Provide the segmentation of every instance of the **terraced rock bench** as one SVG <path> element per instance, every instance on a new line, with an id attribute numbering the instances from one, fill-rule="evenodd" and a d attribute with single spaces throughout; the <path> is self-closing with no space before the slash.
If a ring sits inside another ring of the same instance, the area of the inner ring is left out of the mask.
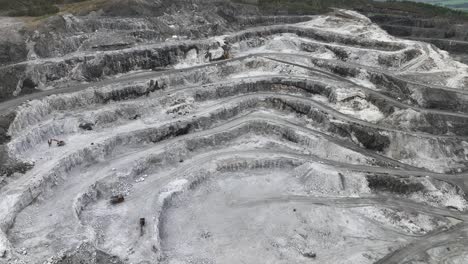
<path id="1" fill-rule="evenodd" d="M 110 50 L 73 53 L 53 58 L 39 58 L 0 67 L 0 80 L 5 80 L 0 107 L 1 179 L 0 188 L 0 263 L 311 263 L 422 263 L 460 262 L 468 257 L 468 203 L 466 199 L 468 172 L 468 129 L 467 94 L 468 66 L 455 61 L 446 53 L 427 43 L 399 39 L 389 35 L 365 17 L 352 11 L 338 10 L 327 15 L 307 17 L 243 17 L 246 24 L 266 24 L 219 36 L 122 48 L 108 43 Z M 52 139 L 66 143 L 60 147 L 48 143 Z M 114 20 L 109 18 L 100 26 L 109 28 Z M 284 24 L 271 26 L 271 20 Z"/>

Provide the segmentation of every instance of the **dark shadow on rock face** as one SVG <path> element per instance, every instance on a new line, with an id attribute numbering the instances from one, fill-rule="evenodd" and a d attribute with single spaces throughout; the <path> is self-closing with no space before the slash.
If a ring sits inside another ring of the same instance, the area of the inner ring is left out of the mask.
<path id="1" fill-rule="evenodd" d="M 386 192 L 390 192 L 400 194 L 408 194 L 425 190 L 424 186 L 418 182 L 414 183 L 409 180 L 405 179 L 401 179 L 387 175 L 368 175 L 366 176 L 368 183 L 368 185 L 371 190 L 379 192 L 383 191 Z"/>
<path id="2" fill-rule="evenodd" d="M 353 125 L 352 128 L 354 134 L 360 143 L 364 145 L 367 149 L 378 151 L 382 151 L 390 145 L 390 140 L 389 138 L 378 133 L 379 132 L 370 131 L 355 125 Z"/>
<path id="3" fill-rule="evenodd" d="M 11 42 L 7 40 L 3 40 L 5 41 L 0 41 L 0 65 L 18 62 L 21 61 L 26 60 L 27 56 L 27 52 L 26 45 L 23 41 L 23 43 L 19 42 Z"/>
<path id="4" fill-rule="evenodd" d="M 422 95 L 425 101 L 424 106 L 425 107 L 432 109 L 450 110 L 455 111 L 462 111 L 468 107 L 462 105 L 459 101 L 458 95 L 455 93 L 450 91 L 438 90 L 427 88 L 425 89 L 421 89 Z"/>
<path id="5" fill-rule="evenodd" d="M 23 81 L 22 86 L 22 93 L 25 94 L 26 94 L 34 92 L 37 86 L 37 85 L 31 78 L 27 78 Z"/>
<path id="6" fill-rule="evenodd" d="M 11 138 L 8 134 L 8 130 L 10 125 L 13 121 L 15 117 L 15 113 L 12 112 L 8 114 L 0 117 L 0 176 L 10 176 L 17 172 L 21 173 L 25 173 L 33 167 L 33 164 L 19 161 L 11 159 L 8 154 L 7 150 L 6 145 L 10 140 Z"/>
<path id="7" fill-rule="evenodd" d="M 0 117 L 0 144 L 4 144 L 9 141 L 11 137 L 8 134 L 8 130 L 12 121 L 13 122 L 14 118 L 15 120 L 16 114 L 12 112 L 8 114 Z"/>

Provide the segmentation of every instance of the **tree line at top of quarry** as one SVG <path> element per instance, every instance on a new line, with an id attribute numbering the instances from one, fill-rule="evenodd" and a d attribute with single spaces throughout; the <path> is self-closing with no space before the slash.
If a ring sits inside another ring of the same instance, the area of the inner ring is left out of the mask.
<path id="1" fill-rule="evenodd" d="M 394 13 L 409 13 L 425 17 L 441 17 L 453 19 L 468 20 L 468 13 L 464 11 L 451 9 L 443 6 L 434 5 L 426 3 L 409 1 L 399 1 L 391 0 L 385 1 L 363 0 L 297 0 L 293 1 L 289 0 L 234 0 L 238 2 L 253 4 L 259 6 L 261 10 L 269 12 L 285 12 L 289 14 L 312 14 L 328 12 L 333 7 L 350 9 L 354 9 L 360 11 L 385 10 Z"/>
<path id="2" fill-rule="evenodd" d="M 415 2 L 419 2 L 432 4 L 451 8 L 462 9 L 466 11 L 468 11 L 468 2 L 464 0 L 414 0 Z"/>
<path id="3" fill-rule="evenodd" d="M 456 19 L 468 20 L 468 13 L 464 11 L 451 9 L 448 7 L 458 8 L 462 8 L 464 4 L 460 4 L 453 1 L 448 1 L 449 3 L 445 4 L 446 1 L 437 1 L 436 5 L 429 4 L 421 2 L 401 1 L 348 0 L 248 0 L 224 0 L 256 5 L 263 11 L 277 13 L 281 12 L 291 14 L 315 14 L 327 12 L 334 7 L 360 10 L 377 9 L 387 9 L 393 12 L 408 12 L 423 16 L 431 17 L 435 16 Z M 25 0 L 21 1 L 7 0 L 0 0 L 0 14 L 11 16 L 30 16 L 37 17 L 46 16 L 62 12 L 78 13 L 81 14 L 86 13 L 115 5 L 121 5 L 123 1 L 87 0 Z M 161 1 L 157 1 L 153 4 L 157 5 Z M 153 3 L 144 3 L 150 5 Z"/>

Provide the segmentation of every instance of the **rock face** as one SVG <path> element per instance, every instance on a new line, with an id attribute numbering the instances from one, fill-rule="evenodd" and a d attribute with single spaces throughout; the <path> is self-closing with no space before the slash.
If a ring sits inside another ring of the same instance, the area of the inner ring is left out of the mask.
<path id="1" fill-rule="evenodd" d="M 52 17 L 35 31 L 29 32 L 27 59 L 5 61 L 1 69 L 0 140 L 0 263 L 311 263 L 421 263 L 461 262 L 468 257 L 468 222 L 466 191 L 468 151 L 468 66 L 453 60 L 448 53 L 430 44 L 393 37 L 360 13 L 341 9 L 325 15 L 306 17 L 265 17 L 244 6 L 225 2 L 177 1 L 114 1 L 97 12 L 83 16 L 64 15 Z"/>
<path id="2" fill-rule="evenodd" d="M 4 17 L 0 17 L 0 33 L 2 37 L 0 41 L 0 66 L 4 65 L 23 61 L 27 59 L 27 46 L 25 38 L 20 30 L 23 25 L 20 21 L 12 18 Z"/>
<path id="3" fill-rule="evenodd" d="M 182 40 L 203 38 L 254 25 L 266 25 L 274 23 L 291 23 L 305 21 L 309 17 L 281 17 L 275 18 L 263 17 L 254 9 L 224 1 L 193 1 L 189 3 L 180 1 L 142 1 L 136 5 L 133 1 L 111 1 L 98 12 L 92 12 L 84 16 L 76 16 L 69 14 L 54 16 L 42 22 L 34 28 L 27 28 L 20 31 L 9 28 L 4 30 L 9 36 L 0 43 L 0 65 L 4 65 L 0 70 L 0 101 L 24 94 L 31 93 L 38 89 L 47 88 L 50 81 L 62 81 L 67 82 L 71 79 L 79 81 L 87 81 L 133 70 L 163 67 L 174 64 L 181 49 L 184 54 L 187 50 L 178 43 Z M 61 62 L 57 63 L 58 57 Z M 40 65 L 41 69 L 35 68 Z"/>

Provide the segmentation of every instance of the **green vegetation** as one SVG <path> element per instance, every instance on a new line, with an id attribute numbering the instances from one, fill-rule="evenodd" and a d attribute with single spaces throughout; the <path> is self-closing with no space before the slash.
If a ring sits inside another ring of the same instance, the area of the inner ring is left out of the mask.
<path id="1" fill-rule="evenodd" d="M 401 1 L 392 0 L 384 2 L 373 2 L 374 6 L 378 8 L 389 9 L 405 12 L 410 12 L 422 16 L 431 17 L 436 16 L 452 18 L 468 18 L 468 13 L 464 12 L 465 11 L 456 10 L 445 7 L 424 3 L 409 1 Z"/>
<path id="2" fill-rule="evenodd" d="M 26 16 L 39 17 L 57 13 L 63 8 L 72 8 L 77 5 L 86 6 L 86 4 L 83 5 L 83 0 L 0 0 L 0 14 L 4 15 L 15 16 Z"/>
<path id="3" fill-rule="evenodd" d="M 427 3 L 450 8 L 459 9 L 463 10 L 468 11 L 468 1 L 466 0 L 413 0 L 411 1 L 418 2 Z"/>
<path id="4" fill-rule="evenodd" d="M 63 13 L 70 13 L 74 14 L 83 13 L 89 13 L 89 12 L 97 10 L 101 8 L 105 5 L 108 0 L 80 0 L 78 1 L 76 0 L 73 2 L 62 5 L 60 5 L 60 12 Z"/>
<path id="5" fill-rule="evenodd" d="M 468 11 L 468 1 L 464 0 L 445 0 L 441 1 L 436 1 L 432 3 L 434 4 L 451 8 L 454 8 L 463 10 Z"/>
<path id="6" fill-rule="evenodd" d="M 231 0 L 233 1 L 257 5 L 263 10 L 270 13 L 309 14 L 315 14 L 327 12 L 333 7 L 352 9 L 363 11 L 371 11 L 375 9 L 385 9 L 404 12 L 413 13 L 419 16 L 432 17 L 436 16 L 443 17 L 468 19 L 468 13 L 460 10 L 456 10 L 444 7 L 439 5 L 451 6 L 461 8 L 465 5 L 468 9 L 468 3 L 464 0 L 414 0 L 428 2 L 438 5 L 434 5 L 420 2 L 389 0 L 391 1 L 355 0 Z M 89 0 L 85 1 L 81 0 L 0 0 L 0 13 L 13 16 L 44 16 L 56 13 L 60 11 L 67 11 L 94 10 L 102 5 L 107 0 Z"/>
<path id="7" fill-rule="evenodd" d="M 358 0 L 260 0 L 256 1 L 252 0 L 235 0 L 238 2 L 254 4 L 258 6 L 264 11 L 272 13 L 281 13 L 285 12 L 291 14 L 316 14 L 330 11 L 330 8 L 335 7 L 339 8 L 354 9 L 360 11 L 387 10 L 409 13 L 424 17 L 444 17 L 452 19 L 468 19 L 468 13 L 460 10 L 456 10 L 440 6 L 423 3 L 408 1 L 398 1 L 394 0 L 386 1 Z M 452 1 L 460 1 L 458 0 L 449 0 Z"/>
<path id="8" fill-rule="evenodd" d="M 13 16 L 40 16 L 48 14 L 52 14 L 58 12 L 59 8 L 55 5 L 61 0 L 0 0 L 0 10 L 8 15 Z"/>

